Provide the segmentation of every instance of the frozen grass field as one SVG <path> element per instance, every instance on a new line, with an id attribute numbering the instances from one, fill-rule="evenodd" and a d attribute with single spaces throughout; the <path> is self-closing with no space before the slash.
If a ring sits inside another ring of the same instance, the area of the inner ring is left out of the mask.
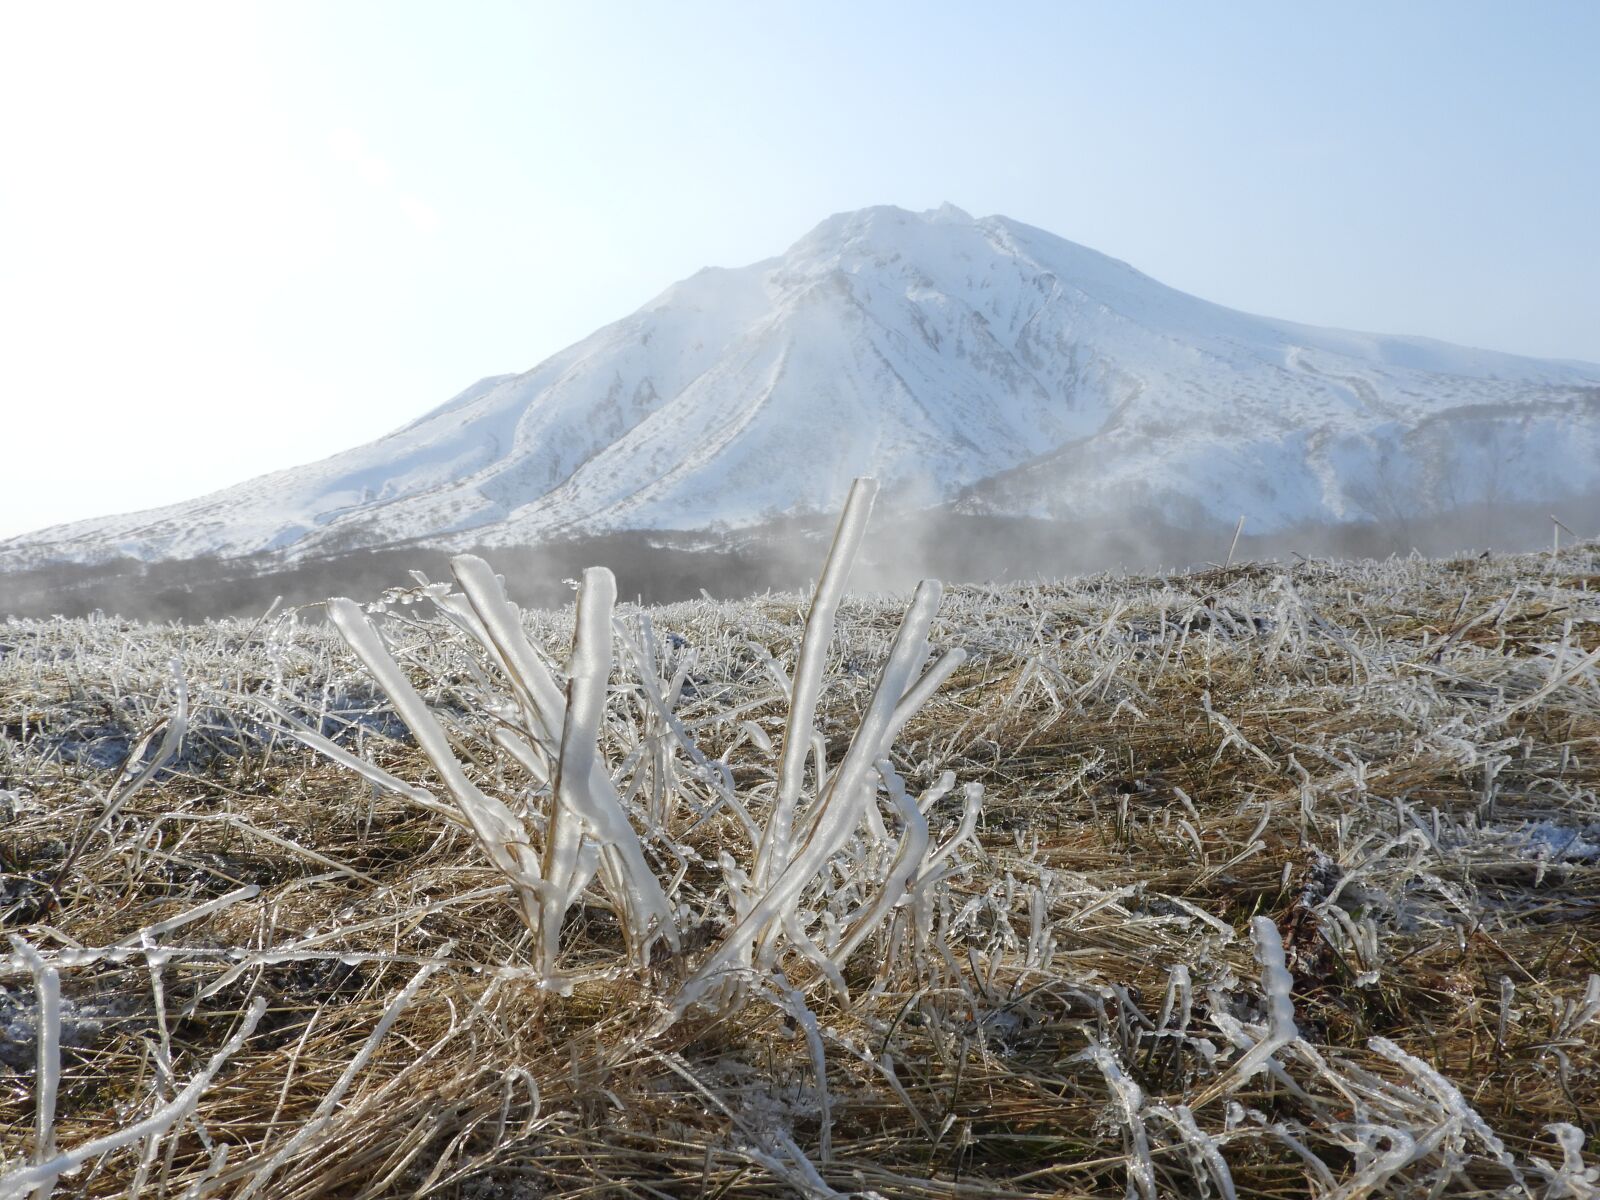
<path id="1" fill-rule="evenodd" d="M 614 611 L 598 575 L 587 578 L 575 649 L 575 609 L 521 616 L 533 649 L 523 656 L 485 577 L 440 611 L 421 587 L 338 617 L 357 642 L 371 622 L 364 664 L 331 625 L 294 613 L 186 628 L 95 619 L 0 625 L 0 914 L 12 939 L 0 980 L 0 1196 L 686 1196 L 1595 1196 L 1600 1105 L 1600 551 L 1592 542 L 1551 556 L 1252 565 L 1182 575 L 947 589 L 924 631 L 904 598 L 843 597 L 831 638 L 805 595 Z M 374 646 L 402 680 L 375 680 Z"/>

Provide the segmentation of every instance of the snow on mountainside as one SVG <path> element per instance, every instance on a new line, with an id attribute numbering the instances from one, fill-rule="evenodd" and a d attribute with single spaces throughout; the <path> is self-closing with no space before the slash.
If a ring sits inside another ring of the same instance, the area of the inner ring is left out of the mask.
<path id="1" fill-rule="evenodd" d="M 780 257 L 739 269 L 707 269 L 524 374 L 485 379 L 420 419 L 376 441 L 308 466 L 274 473 L 181 505 L 65 525 L 0 543 L 0 566 L 131 556 L 153 559 L 279 551 L 290 557 L 418 539 L 439 545 L 500 544 L 621 529 L 699 529 L 748 525 L 781 513 L 835 509 L 850 479 L 872 473 L 904 501 L 983 513 L 1104 519 L 1137 508 L 1180 523 L 1250 516 L 1252 529 L 1439 513 L 1469 505 L 1600 493 L 1600 366 L 1516 357 L 1422 340 L 1319 329 L 1239 313 L 1175 291 L 1104 255 L 1003 217 L 976 219 L 948 206 L 922 215 L 884 206 L 830 217 Z"/>

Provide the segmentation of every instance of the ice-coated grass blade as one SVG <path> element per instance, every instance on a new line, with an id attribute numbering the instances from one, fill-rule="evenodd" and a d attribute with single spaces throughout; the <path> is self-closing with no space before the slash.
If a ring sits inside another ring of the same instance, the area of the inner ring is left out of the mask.
<path id="1" fill-rule="evenodd" d="M 36 1028 L 35 1122 L 33 1162 L 36 1166 L 53 1158 L 55 1150 L 54 1124 L 61 1073 L 61 1037 L 60 978 L 58 969 L 48 964 L 33 946 L 21 938 L 13 937 L 13 947 L 32 973 L 38 1005 Z M 54 1176 L 40 1180 L 33 1193 L 33 1200 L 49 1200 L 54 1184 Z"/>
<path id="2" fill-rule="evenodd" d="M 529 719 L 530 731 L 552 747 L 558 742 L 564 722 L 565 704 L 562 690 L 528 640 L 516 609 L 507 596 L 499 579 L 484 560 L 474 555 L 460 555 L 451 560 L 452 570 L 481 626 L 483 646 L 498 660 Z"/>
<path id="3" fill-rule="evenodd" d="M 536 933 L 541 921 L 540 877 L 531 846 L 520 822 L 504 804 L 486 794 L 467 777 L 443 730 L 383 644 L 375 629 L 355 603 L 343 598 L 328 601 L 329 618 L 385 692 L 447 788 L 493 864 L 516 889 L 525 920 Z"/>
<path id="4" fill-rule="evenodd" d="M 688 980 L 673 1000 L 672 1011 L 680 1015 L 719 984 L 723 977 L 750 967 L 757 943 L 766 943 L 765 956 L 772 957 L 776 941 L 805 886 L 818 875 L 862 818 L 862 810 L 873 794 L 866 776 L 909 715 L 898 707 L 909 688 L 912 675 L 927 658 L 927 633 L 941 596 L 940 584 L 927 579 L 919 585 L 902 622 L 863 719 L 840 766 L 833 774 L 798 850 L 763 892 L 757 888 L 757 897 L 746 914 Z"/>
<path id="5" fill-rule="evenodd" d="M 255 702 L 276 717 L 290 736 L 335 762 L 355 772 L 380 788 L 404 799 L 416 806 L 458 824 L 465 824 L 465 820 L 459 813 L 440 801 L 427 791 L 409 784 L 310 728 L 273 703 L 254 696 Z"/>
<path id="6" fill-rule="evenodd" d="M 811 814 L 803 838 L 808 843 L 820 835 L 819 849 L 830 855 L 858 821 L 867 798 L 863 791 L 873 766 L 915 710 L 901 704 L 911 686 L 912 677 L 928 656 L 927 636 L 943 590 L 935 579 L 920 582 L 900 625 L 889 656 L 862 719 L 841 762 L 831 776 L 819 804 Z M 951 672 L 960 661 L 957 657 L 947 668 Z"/>
<path id="7" fill-rule="evenodd" d="M 576 730 L 569 729 L 569 702 L 525 635 L 517 611 L 488 564 L 476 556 L 464 555 L 452 559 L 452 568 L 484 632 L 483 645 L 505 673 L 528 716 L 526 733 L 557 765 L 556 803 L 549 814 L 550 827 L 544 860 L 546 871 L 553 866 L 562 874 L 548 881 L 564 908 L 575 896 L 567 889 L 584 828 L 599 842 L 601 871 L 612 899 L 622 908 L 632 952 L 641 963 L 653 938 L 660 936 L 677 946 L 678 933 L 670 902 L 647 862 L 637 835 L 596 749 L 612 655 L 611 615 L 615 604 L 615 578 L 605 567 L 586 570 L 580 592 L 571 665 L 574 680 L 581 673 L 587 680 L 582 694 L 601 707 L 585 715 Z M 582 763 L 568 760 L 569 733 L 577 739 L 570 744 Z M 592 734 L 585 746 L 582 734 Z"/>
<path id="8" fill-rule="evenodd" d="M 929 825 L 919 806 L 913 802 L 887 762 L 879 763 L 879 769 L 890 783 L 889 795 L 904 825 L 896 858 L 876 897 L 864 910 L 852 915 L 846 926 L 846 933 L 831 956 L 841 971 L 849 957 L 905 897 L 910 884 L 922 866 L 929 847 Z"/>
<path id="9" fill-rule="evenodd" d="M 193 1111 L 204 1091 L 224 1064 L 252 1032 L 267 1008 L 267 1000 L 258 998 L 251 1002 L 237 1031 L 198 1074 L 170 1101 L 139 1122 L 56 1155 L 44 1162 L 0 1177 L 0 1200 L 14 1200 L 38 1188 L 50 1186 L 59 1176 L 76 1170 L 85 1163 L 116 1150 L 158 1137 Z"/>
<path id="10" fill-rule="evenodd" d="M 1197 1109 L 1219 1096 L 1233 1091 L 1269 1066 L 1278 1052 L 1297 1040 L 1299 1034 L 1295 1023 L 1292 996 L 1293 977 L 1288 970 L 1281 933 L 1269 917 L 1258 916 L 1251 919 L 1251 933 L 1262 968 L 1262 988 L 1267 1007 L 1267 1034 L 1244 1053 L 1223 1077 L 1206 1089 L 1189 1107 Z"/>
<path id="11" fill-rule="evenodd" d="M 854 482 L 841 515 L 809 611 L 794 675 L 780 758 L 778 792 L 752 876 L 757 888 L 766 888 L 788 863 L 795 812 L 803 785 L 806 758 L 810 750 L 817 705 L 820 697 L 827 655 L 845 582 L 862 540 L 878 489 L 876 480 L 862 477 Z"/>

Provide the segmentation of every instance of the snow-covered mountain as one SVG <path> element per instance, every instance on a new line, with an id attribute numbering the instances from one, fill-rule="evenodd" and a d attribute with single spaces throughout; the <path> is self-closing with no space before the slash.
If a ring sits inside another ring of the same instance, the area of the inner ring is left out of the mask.
<path id="1" fill-rule="evenodd" d="M 0 566 L 17 567 L 53 560 L 158 559 L 277 551 L 290 558 L 404 541 L 489 546 L 610 530 L 739 528 L 788 512 L 834 509 L 853 476 L 874 474 L 899 501 L 971 512 L 1106 520 L 1133 509 L 1213 525 L 1248 513 L 1251 530 L 1440 513 L 1467 506 L 1600 494 L 1600 365 L 1523 358 L 1425 340 L 1320 329 L 1243 314 L 1170 289 L 1117 260 L 1002 216 L 975 219 L 949 206 L 921 214 L 884 206 L 830 217 L 779 257 L 738 269 L 709 268 L 524 374 L 487 378 L 404 428 L 321 462 L 261 477 L 184 504 L 60 526 L 0 543 Z"/>

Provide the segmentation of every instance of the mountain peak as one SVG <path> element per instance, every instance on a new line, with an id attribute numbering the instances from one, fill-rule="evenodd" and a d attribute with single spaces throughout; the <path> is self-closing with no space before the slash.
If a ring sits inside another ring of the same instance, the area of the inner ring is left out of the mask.
<path id="1" fill-rule="evenodd" d="M 915 211 L 892 205 L 876 205 L 834 214 L 821 222 L 795 244 L 791 251 L 807 248 L 812 251 L 854 244 L 895 243 L 937 226 L 955 226 L 976 227 L 980 223 L 959 207 L 947 202 L 935 209 Z"/>

